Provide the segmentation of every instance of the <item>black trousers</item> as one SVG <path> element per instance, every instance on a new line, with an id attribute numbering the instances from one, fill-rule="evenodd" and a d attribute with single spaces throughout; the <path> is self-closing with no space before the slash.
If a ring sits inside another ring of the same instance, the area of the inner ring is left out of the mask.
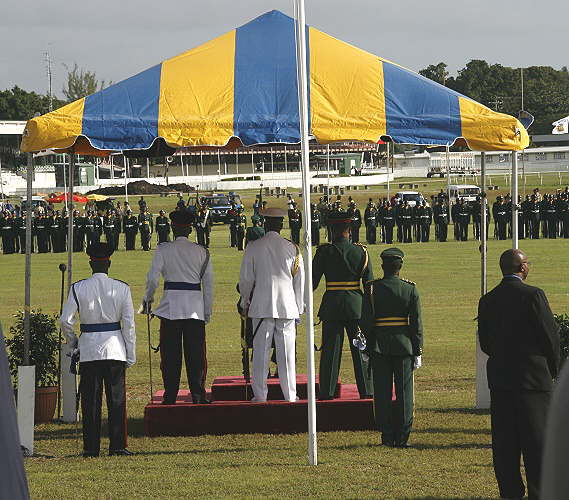
<path id="1" fill-rule="evenodd" d="M 374 411 L 376 424 L 382 435 L 383 442 L 399 445 L 407 444 L 413 424 L 414 404 L 413 356 L 388 356 L 373 352 L 370 361 L 372 366 L 374 394 Z M 396 399 L 395 405 L 392 404 L 392 397 L 393 385 L 395 385 Z"/>
<path id="2" fill-rule="evenodd" d="M 167 404 L 174 404 L 179 390 L 182 361 L 182 349 L 184 354 L 188 383 L 193 399 L 200 399 L 206 396 L 205 381 L 207 373 L 207 366 L 205 332 L 205 321 L 194 319 L 172 320 L 161 318 L 160 329 L 160 347 L 162 376 L 165 390 L 163 400 Z"/>
<path id="3" fill-rule="evenodd" d="M 143 250 L 148 251 L 151 249 L 151 235 L 150 231 L 141 230 L 140 233 L 141 243 Z"/>
<path id="4" fill-rule="evenodd" d="M 158 244 L 169 241 L 168 240 L 168 231 L 162 231 L 158 230 Z"/>
<path id="5" fill-rule="evenodd" d="M 236 230 L 236 245 L 238 250 L 240 251 L 244 250 L 244 246 L 245 228 L 243 225 L 239 225 Z"/>
<path id="6" fill-rule="evenodd" d="M 525 491 L 520 469 L 520 459 L 523 455 L 529 500 L 537 499 L 539 494 L 542 457 L 546 424 L 547 411 L 551 393 L 539 391 L 501 391 L 491 390 L 491 412 L 492 442 L 494 469 L 501 497 L 523 497 Z"/>
<path id="7" fill-rule="evenodd" d="M 237 246 L 237 226 L 232 224 L 231 223 L 229 227 L 230 235 L 230 247 L 234 247 Z"/>
<path id="8" fill-rule="evenodd" d="M 341 360 L 343 342 L 345 330 L 348 337 L 358 391 L 361 396 L 368 396 L 373 394 L 373 387 L 367 360 L 362 356 L 362 352 L 353 345 L 352 340 L 356 335 L 359 320 L 322 320 L 322 343 L 320 360 L 319 379 L 319 398 L 324 399 L 330 399 L 334 397 L 336 391 Z"/>
<path id="9" fill-rule="evenodd" d="M 109 451 L 123 450 L 126 446 L 126 404 L 125 375 L 126 363 L 122 361 L 111 360 L 80 362 L 80 383 L 81 407 L 83 418 L 83 439 L 85 452 L 98 454 L 100 450 L 101 416 L 103 384 L 107 401 L 109 436 L 110 442 Z"/>
<path id="10" fill-rule="evenodd" d="M 135 244 L 137 231 L 131 230 L 132 229 L 127 229 L 125 233 L 125 246 L 126 250 L 135 250 Z"/>
<path id="11" fill-rule="evenodd" d="M 375 244 L 376 242 L 376 227 L 377 226 L 369 224 L 371 225 L 366 226 L 366 239 L 369 244 Z"/>

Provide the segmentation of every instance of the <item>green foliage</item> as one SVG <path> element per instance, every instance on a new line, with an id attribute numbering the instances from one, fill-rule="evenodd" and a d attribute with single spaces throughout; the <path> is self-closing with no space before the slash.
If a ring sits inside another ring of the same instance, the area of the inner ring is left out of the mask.
<path id="1" fill-rule="evenodd" d="M 419 71 L 419 74 L 436 82 L 442 85 L 446 85 L 446 82 L 449 76 L 447 69 L 447 65 L 442 62 L 435 65 L 430 65 L 426 68 Z"/>
<path id="2" fill-rule="evenodd" d="M 75 63 L 73 69 L 65 68 L 68 70 L 67 81 L 66 85 L 63 89 L 63 93 L 67 100 L 67 102 L 72 102 L 101 90 L 105 87 L 105 81 L 98 82 L 95 72 L 91 72 L 78 67 L 77 63 Z"/>
<path id="3" fill-rule="evenodd" d="M 30 364 L 35 365 L 36 387 L 49 387 L 57 384 L 58 374 L 58 366 L 57 359 L 59 343 L 57 334 L 56 317 L 43 313 L 39 310 L 31 310 L 30 317 Z M 16 321 L 10 328 L 10 336 L 6 340 L 10 370 L 12 375 L 16 381 L 18 366 L 23 365 L 24 355 L 24 311 L 18 311 L 14 316 Z"/>
<path id="4" fill-rule="evenodd" d="M 557 322 L 560 328 L 559 333 L 560 337 L 561 355 L 562 362 L 569 357 L 569 316 L 566 314 L 562 314 L 560 315 L 554 315 Z"/>
<path id="5" fill-rule="evenodd" d="M 28 92 L 15 85 L 12 89 L 8 90 L 0 91 L 0 120 L 19 120 L 23 121 L 31 118 L 37 113 L 43 114 L 49 112 L 49 97 L 35 92 Z M 53 109 L 61 107 L 64 103 L 56 98 L 53 98 Z"/>
<path id="6" fill-rule="evenodd" d="M 483 60 L 472 60 L 463 68 L 458 70 L 456 77 L 449 77 L 444 63 L 429 66 L 419 71 L 420 74 L 471 98 L 497 111 L 516 116 L 522 106 L 521 97 L 521 69 L 508 67 L 497 64 L 490 64 Z M 530 130 L 534 134 L 550 134 L 552 122 L 569 114 L 569 73 L 566 67 L 557 70 L 548 66 L 531 66 L 523 69 L 524 85 L 524 109 L 534 115 L 535 121 Z"/>

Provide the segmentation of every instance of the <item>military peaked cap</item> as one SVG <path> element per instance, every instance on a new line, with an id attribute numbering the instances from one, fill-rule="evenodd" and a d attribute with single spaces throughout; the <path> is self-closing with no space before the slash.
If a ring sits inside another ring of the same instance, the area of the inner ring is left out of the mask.
<path id="1" fill-rule="evenodd" d="M 404 256 L 404 252 L 399 249 L 395 247 L 384 250 L 380 255 L 380 256 L 382 260 L 397 259 L 403 260 Z"/>
<path id="2" fill-rule="evenodd" d="M 94 242 L 87 248 L 86 252 L 89 257 L 91 261 L 108 261 L 114 250 L 113 246 L 108 243 L 104 242 Z"/>
<path id="3" fill-rule="evenodd" d="M 193 215 L 189 212 L 185 210 L 175 210 L 168 215 L 173 225 L 184 227 L 190 227 L 194 221 Z"/>

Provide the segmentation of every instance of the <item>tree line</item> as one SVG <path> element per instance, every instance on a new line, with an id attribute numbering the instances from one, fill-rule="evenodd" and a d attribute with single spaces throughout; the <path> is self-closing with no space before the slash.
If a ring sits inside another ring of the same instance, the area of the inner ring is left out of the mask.
<path id="1" fill-rule="evenodd" d="M 499 64 L 490 64 L 483 60 L 472 60 L 454 76 L 449 76 L 446 63 L 431 64 L 418 72 L 422 75 L 483 104 L 494 110 L 516 116 L 522 108 L 522 69 L 503 66 Z M 523 108 L 535 117 L 535 122 L 530 128 L 530 134 L 550 134 L 552 130 L 552 122 L 569 114 L 569 72 L 566 66 L 558 70 L 548 66 L 532 66 L 523 69 Z"/>

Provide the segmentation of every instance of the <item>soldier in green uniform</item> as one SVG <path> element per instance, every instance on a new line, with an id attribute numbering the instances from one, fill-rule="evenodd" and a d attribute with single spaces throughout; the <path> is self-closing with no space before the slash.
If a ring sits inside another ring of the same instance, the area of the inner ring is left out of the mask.
<path id="1" fill-rule="evenodd" d="M 361 398 L 369 398 L 372 394 L 372 385 L 367 361 L 361 351 L 352 344 L 358 332 L 362 305 L 362 293 L 359 281 L 366 282 L 373 279 L 373 273 L 366 246 L 350 242 L 351 219 L 346 212 L 336 212 L 328 216 L 328 222 L 332 232 L 332 243 L 324 244 L 317 248 L 313 261 L 313 288 L 317 288 L 322 277 L 326 277 L 326 291 L 322 300 L 318 315 L 322 322 L 322 341 L 319 377 L 319 399 L 324 400 L 333 398 L 336 391 L 345 329 L 348 336 L 358 390 Z"/>
<path id="2" fill-rule="evenodd" d="M 291 241 L 296 244 L 300 244 L 300 233 L 302 226 L 302 216 L 301 212 L 297 208 L 297 204 L 293 200 L 292 204 L 292 208 L 288 210 L 288 215 L 289 225 L 291 233 Z"/>
<path id="3" fill-rule="evenodd" d="M 243 207 L 239 207 L 237 210 L 237 226 L 235 235 L 236 239 L 237 246 L 237 250 L 241 251 L 245 248 L 243 244 L 245 239 L 245 231 L 247 228 L 247 218 L 243 212 Z"/>
<path id="4" fill-rule="evenodd" d="M 373 377 L 375 418 L 384 445 L 406 448 L 413 423 L 414 390 L 413 385 L 414 380 L 413 371 L 421 366 L 423 334 L 419 294 L 414 283 L 400 278 L 399 273 L 403 263 L 404 253 L 396 248 L 390 248 L 381 253 L 384 278 L 366 283 L 362 311 L 362 328 L 367 341 L 367 350 L 370 354 Z M 393 383 L 395 384 L 396 402 L 393 409 L 392 400 Z"/>
<path id="5" fill-rule="evenodd" d="M 354 243 L 359 243 L 359 234 L 362 223 L 361 211 L 357 207 L 356 202 L 352 200 L 349 207 L 347 211 L 348 214 L 352 220 L 351 227 L 351 241 Z"/>
<path id="6" fill-rule="evenodd" d="M 136 246 L 136 237 L 138 230 L 138 220 L 136 216 L 132 214 L 131 210 L 127 208 L 126 214 L 123 218 L 123 231 L 125 235 L 125 249 L 128 251 L 135 250 Z"/>
<path id="7" fill-rule="evenodd" d="M 158 237 L 158 244 L 169 241 L 169 236 L 171 229 L 170 225 L 169 218 L 165 216 L 164 210 L 160 210 L 159 215 L 156 219 L 155 223 L 155 227 Z"/>
<path id="8" fill-rule="evenodd" d="M 435 224 L 435 237 L 436 241 L 443 242 L 447 242 L 448 224 L 448 214 L 446 205 L 443 198 L 437 196 L 433 212 Z"/>
<path id="9" fill-rule="evenodd" d="M 230 208 L 227 213 L 227 222 L 229 226 L 230 240 L 230 247 L 237 247 L 237 230 L 239 219 L 239 214 L 236 208 L 234 203 L 232 201 Z"/>
<path id="10" fill-rule="evenodd" d="M 103 220 L 103 228 L 106 240 L 113 249 L 114 250 L 116 245 L 115 244 L 115 235 L 116 237 L 115 225 L 117 222 L 111 210 L 107 210 L 107 212 Z"/>
<path id="11" fill-rule="evenodd" d="M 43 214 L 38 214 L 33 221 L 34 226 L 34 230 L 36 234 L 37 242 L 38 253 L 45 253 L 49 252 L 49 238 L 47 226 L 48 222 L 47 221 L 48 217 Z"/>
<path id="12" fill-rule="evenodd" d="M 26 212 L 22 211 L 18 217 L 16 217 L 15 223 L 17 230 L 17 236 L 19 240 L 20 253 L 25 254 L 26 252 Z M 33 230 L 32 232 L 31 249 L 31 253 L 35 252 L 34 249 Z"/>
<path id="13" fill-rule="evenodd" d="M 317 208 L 316 204 L 311 204 L 311 238 L 313 246 L 318 246 L 320 243 L 320 230 L 321 224 L 320 213 Z"/>
<path id="14" fill-rule="evenodd" d="M 153 220 L 152 216 L 148 211 L 145 205 L 138 217 L 138 223 L 142 246 L 143 250 L 148 251 L 151 249 L 151 236 L 154 229 L 153 224 Z"/>
<path id="15" fill-rule="evenodd" d="M 368 244 L 376 244 L 377 227 L 377 223 L 378 215 L 377 210 L 371 198 L 370 198 L 364 213 L 364 219 L 366 230 L 366 240 Z"/>
<path id="16" fill-rule="evenodd" d="M 78 210 L 74 210 L 73 213 L 74 218 L 73 219 L 73 252 L 81 252 L 84 250 L 85 232 L 85 224 L 84 217 L 80 216 L 80 212 Z"/>
<path id="17" fill-rule="evenodd" d="M 2 248 L 4 254 L 11 254 L 15 253 L 15 239 L 14 220 L 11 214 L 6 210 L 0 216 L 0 233 L 2 241 Z"/>
<path id="18" fill-rule="evenodd" d="M 261 217 L 257 214 L 252 216 L 252 226 L 247 228 L 246 232 L 245 243 L 245 247 L 249 242 L 263 237 L 265 234 Z"/>

